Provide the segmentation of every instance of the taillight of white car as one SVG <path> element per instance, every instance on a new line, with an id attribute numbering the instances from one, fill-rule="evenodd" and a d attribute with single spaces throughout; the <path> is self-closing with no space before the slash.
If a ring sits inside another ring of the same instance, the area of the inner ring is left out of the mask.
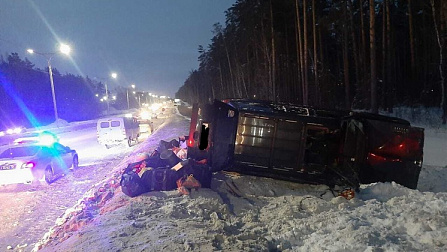
<path id="1" fill-rule="evenodd" d="M 21 169 L 30 169 L 35 167 L 35 163 L 31 162 L 25 162 L 27 163 L 23 163 L 21 167 Z"/>

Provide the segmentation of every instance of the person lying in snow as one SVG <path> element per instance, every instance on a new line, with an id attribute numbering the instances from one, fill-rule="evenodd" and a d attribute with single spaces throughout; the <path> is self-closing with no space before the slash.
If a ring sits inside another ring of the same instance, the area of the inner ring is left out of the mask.
<path id="1" fill-rule="evenodd" d="M 180 148 L 179 141 L 174 139 L 168 142 L 162 140 L 156 150 L 150 155 L 145 154 L 137 156 L 136 162 L 129 164 L 123 173 L 120 183 L 123 193 L 131 197 L 134 197 L 150 191 L 161 191 L 172 190 L 178 187 L 181 194 L 189 194 L 188 189 L 204 187 L 210 187 L 212 174 L 210 167 L 206 164 L 206 160 L 202 160 L 198 161 L 190 159 L 186 159 L 186 149 Z"/>

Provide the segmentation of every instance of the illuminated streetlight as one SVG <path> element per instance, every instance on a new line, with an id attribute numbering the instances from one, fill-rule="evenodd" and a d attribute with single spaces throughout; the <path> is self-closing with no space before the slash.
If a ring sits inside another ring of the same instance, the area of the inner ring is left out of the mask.
<path id="1" fill-rule="evenodd" d="M 64 54 L 69 55 L 71 51 L 70 45 L 69 47 L 67 44 L 61 44 L 60 47 L 60 52 Z"/>
<path id="2" fill-rule="evenodd" d="M 55 116 L 55 121 L 59 120 L 58 114 L 56 101 L 54 84 L 52 71 L 51 62 L 52 57 L 56 54 L 55 52 L 47 53 L 37 52 L 32 49 L 27 49 L 27 52 L 31 54 L 37 54 L 45 57 L 47 60 L 49 72 L 50 80 L 52 95 L 54 112 Z M 61 44 L 59 49 L 62 54 L 68 55 L 71 51 L 71 47 L 65 44 Z"/>
<path id="3" fill-rule="evenodd" d="M 105 80 L 106 97 L 107 96 L 105 99 L 107 103 L 107 114 L 109 114 L 109 100 L 107 99 L 108 97 L 108 91 L 107 80 Z M 112 71 L 111 76 L 114 79 L 118 78 L 117 77 L 117 73 L 113 72 Z"/>

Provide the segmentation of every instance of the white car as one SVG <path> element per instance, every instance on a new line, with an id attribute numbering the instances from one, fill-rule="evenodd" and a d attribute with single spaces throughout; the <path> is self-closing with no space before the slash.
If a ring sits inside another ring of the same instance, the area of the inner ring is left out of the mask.
<path id="1" fill-rule="evenodd" d="M 45 181 L 49 184 L 53 182 L 58 176 L 68 173 L 69 170 L 78 168 L 79 163 L 78 159 L 78 155 L 76 151 L 64 146 L 56 142 L 48 146 L 31 143 L 17 144 L 8 146 L 0 154 L 0 184 L 23 183 L 30 183 L 34 181 Z"/>

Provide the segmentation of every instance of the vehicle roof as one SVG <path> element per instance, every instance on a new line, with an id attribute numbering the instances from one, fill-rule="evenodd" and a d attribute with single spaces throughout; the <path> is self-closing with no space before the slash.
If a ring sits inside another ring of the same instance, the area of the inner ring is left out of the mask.
<path id="1" fill-rule="evenodd" d="M 12 144 L 4 146 L 2 146 L 2 150 L 9 149 L 17 148 L 30 147 L 51 147 L 49 146 L 43 145 L 35 143 L 25 143 L 21 144 Z"/>
<path id="2" fill-rule="evenodd" d="M 244 99 L 227 99 L 229 100 L 218 101 L 226 103 L 238 110 L 242 112 L 249 112 L 259 114 L 292 118 L 297 116 L 310 117 L 330 118 L 339 119 L 352 117 L 357 119 L 361 118 L 366 119 L 389 121 L 406 125 L 410 125 L 409 121 L 399 118 L 375 114 L 367 112 L 357 112 L 348 110 L 328 109 L 324 109 L 290 103 L 284 103 L 260 100 Z"/>
<path id="3" fill-rule="evenodd" d="M 295 116 L 312 116 L 327 117 L 338 118 L 350 115 L 350 111 L 318 109 L 313 107 L 300 105 L 289 103 L 276 102 L 260 100 L 242 99 L 232 99 L 223 101 L 232 106 L 240 111 L 257 113 L 269 115 Z"/>
<path id="4" fill-rule="evenodd" d="M 132 120 L 137 118 L 135 116 L 129 117 L 123 116 L 119 116 L 121 117 L 113 117 L 98 119 L 98 123 L 102 122 L 119 121 L 124 121 L 128 120 L 126 121 Z"/>

